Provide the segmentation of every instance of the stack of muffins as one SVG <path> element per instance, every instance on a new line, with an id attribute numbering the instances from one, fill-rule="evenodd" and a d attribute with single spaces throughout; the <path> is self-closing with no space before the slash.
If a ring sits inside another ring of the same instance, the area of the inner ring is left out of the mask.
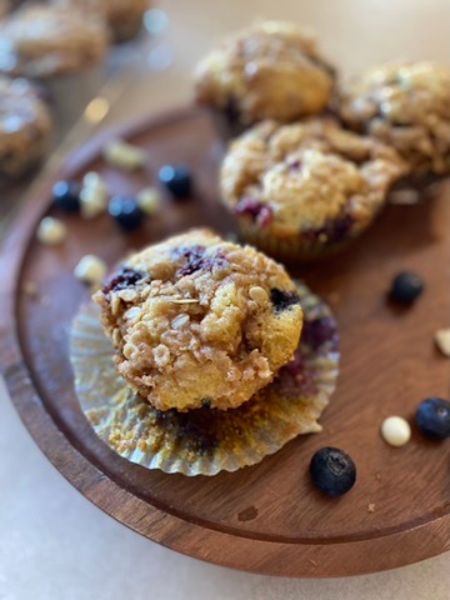
<path id="1" fill-rule="evenodd" d="M 370 70 L 348 83 L 341 83 L 334 68 L 321 55 L 314 37 L 291 24 L 263 21 L 228 38 L 199 64 L 196 75 L 196 94 L 198 102 L 208 106 L 228 124 L 228 132 L 236 132 L 236 125 L 245 132 L 231 143 L 221 171 L 221 190 L 224 204 L 235 216 L 245 239 L 283 259 L 303 260 L 325 255 L 340 248 L 367 229 L 385 203 L 391 188 L 407 180 L 448 173 L 450 168 L 450 71 L 447 67 L 427 62 L 388 64 Z"/>
<path id="2" fill-rule="evenodd" d="M 139 33 L 145 12 L 149 7 L 149 0 L 57 0 L 46 2 L 25 4 L 11 13 L 12 3 L 0 0 L 0 176 L 7 179 L 20 177 L 44 155 L 51 134 L 53 118 L 59 126 L 73 123 L 104 82 L 104 64 L 111 42 L 122 42 L 133 38 Z"/>

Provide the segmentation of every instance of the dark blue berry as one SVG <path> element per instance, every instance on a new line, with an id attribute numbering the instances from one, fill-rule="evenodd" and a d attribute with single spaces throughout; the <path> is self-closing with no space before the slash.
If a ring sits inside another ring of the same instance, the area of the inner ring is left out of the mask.
<path id="1" fill-rule="evenodd" d="M 442 439 L 450 437 L 450 402 L 440 398 L 428 398 L 420 404 L 416 412 L 416 423 L 420 430 L 427 436 L 437 439 Z"/>
<path id="2" fill-rule="evenodd" d="M 356 467 L 351 457 L 339 449 L 330 447 L 326 447 L 317 451 L 312 458 L 310 465 L 310 474 L 314 485 L 327 495 L 334 497 L 342 495 L 349 491 L 354 485 L 356 478 Z"/>
<path id="3" fill-rule="evenodd" d="M 159 172 L 159 180 L 168 190 L 174 198 L 181 199 L 187 198 L 191 195 L 192 187 L 192 176 L 190 171 L 187 167 L 179 165 L 180 166 L 164 165 Z"/>
<path id="4" fill-rule="evenodd" d="M 66 181 L 63 180 L 56 182 L 53 188 L 53 201 L 55 206 L 67 213 L 74 213 L 79 211 L 80 207 L 80 188 L 79 184 L 73 181 Z"/>
<path id="5" fill-rule="evenodd" d="M 116 196 L 111 199 L 109 206 L 109 213 L 116 221 L 121 228 L 125 231 L 133 231 L 139 228 L 143 221 L 143 214 L 136 200 L 131 197 Z"/>
<path id="6" fill-rule="evenodd" d="M 413 273 L 407 272 L 402 272 L 395 277 L 392 283 L 390 294 L 390 298 L 394 301 L 403 304 L 412 304 L 422 293 L 424 289 L 424 284 L 420 277 Z"/>

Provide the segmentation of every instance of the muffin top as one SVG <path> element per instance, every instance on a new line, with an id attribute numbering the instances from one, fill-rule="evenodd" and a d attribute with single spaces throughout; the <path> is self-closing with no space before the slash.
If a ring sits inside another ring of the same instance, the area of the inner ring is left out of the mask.
<path id="1" fill-rule="evenodd" d="M 258 23 L 229 37 L 216 49 L 199 63 L 196 73 L 196 94 L 199 102 L 237 113 L 242 122 L 249 123 L 269 118 L 281 121 L 289 121 L 302 116 L 314 114 L 323 110 L 328 103 L 333 83 L 333 70 L 320 56 L 315 38 L 310 34 L 290 23 L 271 21 Z"/>
<path id="2" fill-rule="evenodd" d="M 142 19 L 144 14 L 149 8 L 150 4 L 150 0 L 53 0 L 53 4 L 63 6 L 74 6 L 80 9 L 96 14 L 106 21 L 110 29 L 113 36 L 116 41 L 123 41 L 136 34 L 142 25 Z"/>
<path id="3" fill-rule="evenodd" d="M 7 14 L 9 12 L 10 8 L 10 4 L 9 0 L 0 0 L 0 18 Z"/>
<path id="4" fill-rule="evenodd" d="M 76 8 L 40 5 L 31 5 L 18 11 L 0 23 L 0 71 L 22 76 L 43 78 L 79 72 L 100 62 L 106 52 L 108 39 L 104 24 L 93 15 L 88 18 Z"/>
<path id="5" fill-rule="evenodd" d="M 176 409 L 182 411 L 207 406 L 225 410 L 239 406 L 271 381 L 279 369 L 290 360 L 298 345 L 303 316 L 295 286 L 282 266 L 250 247 L 243 247 L 223 240 L 208 230 L 195 230 L 150 247 L 130 257 L 121 268 L 93 298 L 101 306 L 103 323 L 118 352 L 117 361 L 119 372 L 139 394 L 160 410 Z"/>
<path id="6" fill-rule="evenodd" d="M 22 165 L 26 165 L 29 161 L 39 157 L 51 132 L 51 119 L 46 106 L 37 96 L 31 85 L 23 79 L 12 80 L 0 75 L 0 154 L 2 158 L 0 166 L 0 172 L 14 176 L 21 173 Z"/>
<path id="7" fill-rule="evenodd" d="M 344 130 L 331 118 L 316 118 L 300 123 L 281 126 L 272 121 L 266 121 L 256 126 L 232 143 L 224 160 L 221 173 L 221 189 L 225 204 L 242 218 L 247 218 L 277 236 L 307 236 L 323 231 L 325 235 L 335 223 L 348 226 L 355 232 L 365 227 L 383 203 L 390 185 L 406 171 L 405 165 L 394 150 L 374 140 Z"/>
<path id="8" fill-rule="evenodd" d="M 450 71 L 448 67 L 427 62 L 389 64 L 371 69 L 342 88 L 338 102 L 338 109 L 344 121 L 352 127 L 370 134 L 394 146 L 417 172 L 430 171 L 441 173 L 450 171 Z"/>

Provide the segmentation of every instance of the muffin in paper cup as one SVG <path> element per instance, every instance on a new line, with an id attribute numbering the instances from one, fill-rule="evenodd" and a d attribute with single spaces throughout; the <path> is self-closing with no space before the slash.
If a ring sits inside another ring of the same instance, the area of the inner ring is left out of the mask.
<path id="1" fill-rule="evenodd" d="M 245 239 L 276 257 L 288 260 L 308 260 L 328 255 L 344 247 L 368 228 L 386 203 L 389 190 L 409 169 L 395 150 L 377 141 L 344 130 L 335 119 L 328 115 L 289 125 L 280 125 L 273 121 L 266 121 L 249 130 L 231 144 L 225 156 L 221 170 L 220 185 L 223 203 L 234 215 Z"/>
<path id="2" fill-rule="evenodd" d="M 224 121 L 235 126 L 247 127 L 253 123 L 269 118 L 282 122 L 290 122 L 309 115 L 322 113 L 329 102 L 335 79 L 335 70 L 322 55 L 315 36 L 311 31 L 300 28 L 294 23 L 279 21 L 257 21 L 248 27 L 230 35 L 208 53 L 198 64 L 195 73 L 195 95 L 198 103 L 215 109 L 224 116 Z"/>
<path id="3" fill-rule="evenodd" d="M 75 377 L 75 388 L 82 410 L 100 439 L 123 458 L 149 469 L 159 469 L 166 473 L 181 473 L 188 476 L 214 475 L 222 471 L 233 471 L 258 463 L 266 456 L 274 453 L 297 435 L 322 431 L 318 420 L 327 405 L 336 385 L 340 357 L 337 324 L 329 308 L 302 283 L 296 283 L 305 318 L 301 342 L 291 361 L 281 369 L 273 382 L 261 390 L 240 407 L 226 411 L 205 407 L 181 413 L 174 410 L 158 411 L 132 391 L 118 374 L 114 362 L 114 351 L 102 328 L 99 308 L 91 302 L 81 307 L 73 322 L 70 338 L 70 355 Z"/>

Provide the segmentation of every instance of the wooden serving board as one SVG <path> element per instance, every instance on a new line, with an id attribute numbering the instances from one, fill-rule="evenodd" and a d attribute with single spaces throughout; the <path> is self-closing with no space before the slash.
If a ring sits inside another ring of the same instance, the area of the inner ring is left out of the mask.
<path id="1" fill-rule="evenodd" d="M 418 403 L 429 395 L 449 396 L 449 363 L 433 346 L 434 330 L 449 325 L 450 190 L 443 185 L 438 193 L 415 206 L 389 206 L 367 235 L 341 255 L 321 263 L 293 270 L 315 291 L 328 299 L 338 317 L 342 342 L 342 367 L 338 389 L 323 417 L 324 433 L 299 438 L 256 466 L 231 474 L 192 478 L 147 470 L 118 457 L 96 437 L 78 407 L 68 355 L 68 327 L 87 291 L 71 274 L 80 257 L 88 253 L 98 254 L 112 265 L 129 251 L 195 225 L 209 225 L 222 232 L 232 231 L 233 223 L 217 201 L 217 168 L 224 148 L 207 114 L 191 108 L 125 127 L 121 133 L 147 150 L 150 163 L 145 173 L 129 176 L 104 164 L 98 150 L 116 132 L 107 132 L 81 149 L 67 162 L 61 177 L 80 178 L 88 169 L 101 172 L 116 193 L 131 193 L 155 181 L 158 168 L 166 162 L 189 164 L 195 176 L 195 198 L 180 204 L 166 198 L 160 215 L 148 220 L 141 232 L 126 236 L 106 214 L 92 222 L 68 216 L 69 238 L 61 248 L 44 247 L 34 240 L 37 222 L 49 209 L 52 180 L 45 181 L 21 215 L 7 239 L 1 261 L 1 362 L 12 399 L 36 442 L 62 474 L 88 498 L 119 521 L 151 539 L 183 553 L 218 564 L 261 573 L 292 576 L 342 576 L 392 568 L 429 557 L 450 549 L 450 444 L 428 442 L 413 428 L 412 442 L 401 450 L 388 447 L 378 435 L 382 418 L 395 413 L 411 418 Z M 313 489 L 308 476 L 308 463 L 315 450 L 328 444 L 349 451 L 359 468 L 356 487 L 341 499 L 328 499 Z M 397 310 L 386 302 L 386 291 L 394 274 L 407 268 L 424 276 L 428 290 L 411 310 Z M 31 282 L 38 288 L 39 298 L 26 292 Z"/>

